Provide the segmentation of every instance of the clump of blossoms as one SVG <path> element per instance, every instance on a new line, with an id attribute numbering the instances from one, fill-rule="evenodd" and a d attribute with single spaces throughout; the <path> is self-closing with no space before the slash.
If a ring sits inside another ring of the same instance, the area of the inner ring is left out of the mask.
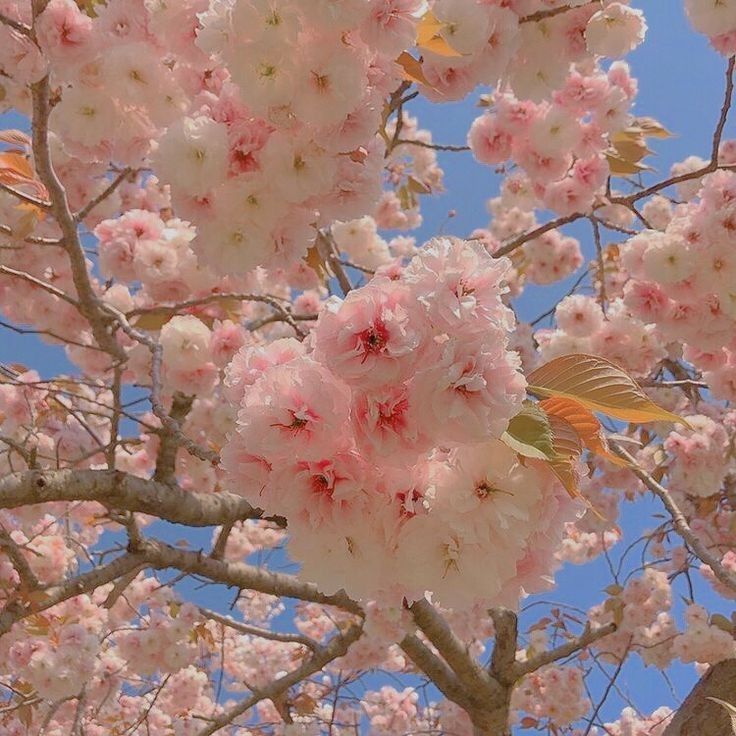
<path id="1" fill-rule="evenodd" d="M 609 172 L 609 166 L 604 153 L 609 146 L 609 136 L 626 127 L 630 120 L 630 107 L 637 90 L 625 63 L 614 63 L 607 75 L 599 71 L 589 75 L 574 72 L 563 77 L 551 101 L 530 101 L 507 93 L 494 96 L 489 110 L 474 121 L 468 134 L 468 143 L 476 159 L 490 165 L 498 165 L 510 160 L 519 165 L 524 174 L 529 197 L 538 206 L 554 210 L 562 215 L 589 212 L 603 191 Z"/>
<path id="2" fill-rule="evenodd" d="M 266 511 L 285 514 L 289 522 L 289 552 L 301 564 L 303 574 L 329 592 L 343 588 L 352 596 L 390 601 L 417 600 L 428 590 L 444 606 L 463 608 L 477 601 L 516 603 L 520 593 L 545 588 L 563 523 L 574 517 L 577 511 L 549 470 L 533 460 L 522 466 L 517 455 L 498 439 L 521 406 L 525 388 L 517 354 L 507 348 L 514 317 L 502 300 L 509 263 L 504 259 L 492 259 L 479 243 L 443 238 L 430 241 L 394 280 L 379 276 L 343 299 L 328 300 L 306 345 L 287 338 L 261 348 L 243 348 L 228 367 L 226 382 L 241 404 L 236 429 L 223 453 L 229 487 Z"/>
<path id="3" fill-rule="evenodd" d="M 667 356 L 666 345 L 656 327 L 646 324 L 634 316 L 621 299 L 614 299 L 609 302 L 605 314 L 599 302 L 592 297 L 581 295 L 564 297 L 558 304 L 555 310 L 557 330 L 539 329 L 534 336 L 538 344 L 542 360 L 547 361 L 559 356 L 571 353 L 587 353 L 605 357 L 628 371 L 632 375 L 647 376 L 660 361 Z"/>
<path id="4" fill-rule="evenodd" d="M 735 202 L 736 192 L 736 175 L 728 171 L 718 171 L 705 177 L 695 199 L 676 208 L 663 230 L 646 230 L 627 241 L 622 251 L 622 264 L 631 277 L 625 288 L 624 301 L 635 317 L 654 326 L 666 341 L 686 343 L 688 360 L 704 371 L 704 378 L 712 387 L 716 398 L 732 398 L 734 337 L 736 330 L 736 261 L 732 246 L 733 231 L 736 226 Z"/>
<path id="5" fill-rule="evenodd" d="M 533 725 L 526 720 L 525 725 L 539 726 L 547 720 L 561 727 L 567 726 L 584 716 L 590 706 L 590 702 L 585 693 L 583 676 L 581 670 L 575 667 L 566 667 L 550 666 L 540 670 L 525 680 L 521 686 L 514 689 L 511 704 L 513 709 L 526 713 L 536 721 Z"/>

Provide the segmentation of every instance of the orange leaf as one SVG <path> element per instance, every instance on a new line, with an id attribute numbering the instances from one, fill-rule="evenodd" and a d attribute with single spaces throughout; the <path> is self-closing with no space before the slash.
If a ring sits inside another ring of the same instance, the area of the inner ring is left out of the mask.
<path id="1" fill-rule="evenodd" d="M 563 397 L 555 397 L 541 400 L 538 405 L 549 415 L 553 415 L 566 420 L 575 430 L 585 446 L 591 452 L 600 456 L 617 465 L 628 467 L 629 463 L 610 452 L 605 438 L 602 433 L 600 423 L 596 417 L 585 407 L 580 402 Z"/>
<path id="2" fill-rule="evenodd" d="M 427 80 L 423 73 L 421 61 L 414 58 L 408 52 L 403 51 L 395 61 L 403 70 L 405 79 L 414 82 L 427 86 L 432 87 L 431 83 Z"/>
<path id="3" fill-rule="evenodd" d="M 624 370 L 604 358 L 585 354 L 571 354 L 556 358 L 532 372 L 527 378 L 530 392 L 541 397 L 561 397 L 575 400 L 587 408 L 627 422 L 642 423 L 657 421 L 669 421 L 688 425 L 682 418 L 656 405 Z"/>
<path id="4" fill-rule="evenodd" d="M 554 456 L 545 461 L 560 481 L 570 496 L 574 498 L 582 497 L 578 488 L 579 475 L 577 465 L 577 461 L 582 452 L 582 446 L 580 438 L 572 425 L 563 418 L 553 415 L 548 415 L 549 422 L 552 434 L 552 443 L 554 451 Z"/>
<path id="5" fill-rule="evenodd" d="M 0 153 L 0 181 L 7 184 L 19 183 L 33 181 L 34 177 L 34 172 L 28 159 L 23 155 L 17 152 L 11 151 Z"/>
<path id="6" fill-rule="evenodd" d="M 459 57 L 463 55 L 456 51 L 448 42 L 441 32 L 447 27 L 447 24 L 437 19 L 435 15 L 431 11 L 427 11 L 418 23 L 417 28 L 416 46 L 420 49 L 429 51 L 441 56 L 452 57 Z"/>
<path id="7" fill-rule="evenodd" d="M 326 284 L 329 279 L 334 276 L 329 263 L 324 260 L 320 251 L 316 245 L 308 248 L 306 256 L 304 258 L 305 263 L 318 275 L 322 283 Z"/>

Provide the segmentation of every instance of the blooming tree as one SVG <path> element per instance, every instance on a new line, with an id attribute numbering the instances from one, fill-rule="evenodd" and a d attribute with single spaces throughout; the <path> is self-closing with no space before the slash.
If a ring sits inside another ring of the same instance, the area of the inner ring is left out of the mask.
<path id="1" fill-rule="evenodd" d="M 671 135 L 656 119 L 632 115 L 638 85 L 622 58 L 645 39 L 644 12 L 610 0 L 0 0 L 2 110 L 16 117 L 0 133 L 0 325 L 65 354 L 70 369 L 22 365 L 8 355 L 0 367 L 0 734 L 106 736 L 510 734 L 512 730 L 583 736 L 727 734 L 736 683 L 736 552 L 736 143 L 723 136 L 732 101 L 736 43 L 736 0 L 684 0 L 690 22 L 725 59 L 725 90 L 707 158 L 689 157 L 660 180 L 646 173 L 647 140 Z M 469 156 L 501 175 L 488 226 L 416 243 L 425 200 L 444 187 L 438 152 Z M 642 663 L 653 678 L 678 662 L 695 664 L 688 701 L 642 711 L 618 685 Z M 410 110 L 417 95 L 439 105 L 480 94 L 481 113 L 469 128 L 466 146 L 436 144 Z M 531 324 L 517 319 L 517 300 L 530 288 L 570 282 L 579 276 L 555 308 Z M 555 598 L 555 575 L 561 565 L 591 565 L 589 606 Z M 650 524 L 643 532 L 622 520 L 633 511 Z M 587 225 L 588 244 L 568 234 L 572 223 Z"/>

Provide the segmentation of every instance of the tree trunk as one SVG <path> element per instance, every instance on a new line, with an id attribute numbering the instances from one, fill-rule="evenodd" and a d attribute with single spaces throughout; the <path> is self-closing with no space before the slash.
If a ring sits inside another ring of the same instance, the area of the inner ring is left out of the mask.
<path id="1" fill-rule="evenodd" d="M 713 666 L 695 686 L 664 731 L 663 736 L 731 736 L 736 732 L 732 726 L 731 717 L 723 706 L 706 698 L 715 697 L 732 704 L 736 704 L 736 659 L 727 659 Z"/>

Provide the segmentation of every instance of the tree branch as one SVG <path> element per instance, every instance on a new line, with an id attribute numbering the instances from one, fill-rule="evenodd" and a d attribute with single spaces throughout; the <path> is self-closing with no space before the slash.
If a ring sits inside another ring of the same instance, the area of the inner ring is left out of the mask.
<path id="1" fill-rule="evenodd" d="M 410 605 L 410 610 L 417 625 L 435 647 L 462 683 L 471 690 L 489 693 L 497 689 L 497 685 L 491 678 L 475 661 L 444 619 L 429 601 L 422 599 Z"/>
<path id="2" fill-rule="evenodd" d="M 504 245 L 492 254 L 494 258 L 498 258 L 507 255 L 522 246 L 526 243 L 542 235 L 551 230 L 556 229 L 562 226 L 576 221 L 585 216 L 581 213 L 574 213 L 574 214 L 558 218 L 536 228 L 515 238 L 515 239 Z"/>
<path id="3" fill-rule="evenodd" d="M 350 613 L 363 616 L 362 607 L 343 592 L 332 595 L 322 594 L 314 584 L 303 582 L 294 576 L 273 572 L 239 562 L 229 562 L 212 559 L 202 553 L 178 549 L 157 540 L 145 539 L 137 551 L 152 568 L 159 569 L 174 568 L 182 572 L 201 575 L 217 583 L 242 589 L 250 589 L 276 596 L 282 596 L 305 601 L 334 606 Z"/>
<path id="4" fill-rule="evenodd" d="M 262 511 L 254 508 L 242 497 L 229 493 L 200 493 L 184 491 L 176 486 L 145 479 L 115 470 L 62 469 L 43 471 L 25 471 L 0 477 L 0 508 L 10 509 L 33 504 L 56 502 L 95 501 L 109 508 L 151 515 L 166 521 L 195 527 L 224 525 L 232 521 L 262 518 Z"/>
<path id="5" fill-rule="evenodd" d="M 472 150 L 468 145 L 456 145 L 428 143 L 424 141 L 411 139 L 402 139 L 400 138 L 396 140 L 396 146 L 401 145 L 413 145 L 437 151 L 452 152 L 466 152 Z"/>
<path id="6" fill-rule="evenodd" d="M 25 203 L 36 207 L 40 209 L 47 210 L 51 208 L 51 203 L 39 199 L 14 188 L 4 183 L 0 182 L 0 190 L 5 192 Z"/>
<path id="7" fill-rule="evenodd" d="M 200 731 L 196 736 L 211 736 L 221 729 L 231 725 L 235 719 L 242 715 L 261 701 L 265 699 L 273 700 L 284 693 L 291 687 L 295 685 L 321 670 L 328 664 L 346 653 L 350 645 L 359 639 L 362 634 L 362 625 L 354 624 L 343 634 L 336 635 L 320 652 L 316 653 L 299 667 L 291 672 L 275 680 L 265 687 L 253 692 L 251 696 L 226 712 L 221 716 L 212 720 L 210 724 Z"/>
<path id="8" fill-rule="evenodd" d="M 116 559 L 104 566 L 96 568 L 59 584 L 43 589 L 43 595 L 35 595 L 32 603 L 21 604 L 17 601 L 11 601 L 0 614 L 0 636 L 8 632 L 14 624 L 35 613 L 39 613 L 76 596 L 92 592 L 102 586 L 115 581 L 140 566 L 143 561 L 139 554 L 129 553 Z"/>
<path id="9" fill-rule="evenodd" d="M 45 76 L 42 80 L 31 85 L 33 114 L 32 123 L 32 146 L 34 161 L 39 179 L 48 192 L 51 211 L 62 232 L 63 242 L 71 264 L 72 277 L 79 301 L 79 310 L 90 324 L 93 334 L 99 345 L 117 361 L 125 360 L 125 352 L 108 329 L 110 320 L 102 307 L 99 299 L 93 288 L 87 268 L 86 259 L 75 221 L 70 209 L 65 189 L 59 180 L 54 169 L 51 157 L 49 142 L 50 88 L 49 77 Z M 46 3 L 34 1 L 34 19 Z"/>
<path id="10" fill-rule="evenodd" d="M 74 221 L 78 223 L 84 220 L 95 208 L 109 197 L 120 185 L 127 178 L 135 171 L 129 167 L 123 169 L 113 181 L 100 193 L 91 200 L 80 210 L 73 216 Z"/>
<path id="11" fill-rule="evenodd" d="M 615 632 L 617 628 L 616 623 L 611 623 L 596 629 L 591 629 L 588 623 L 583 634 L 573 640 L 548 651 L 539 654 L 524 662 L 515 663 L 512 669 L 512 675 L 515 681 L 526 675 L 534 672 L 542 667 L 565 658 L 589 646 L 599 640 Z"/>
<path id="12" fill-rule="evenodd" d="M 398 644 L 414 663 L 448 699 L 462 707 L 467 711 L 472 710 L 473 706 L 465 690 L 457 677 L 447 664 L 437 657 L 416 635 L 412 634 L 404 637 Z"/>
<path id="13" fill-rule="evenodd" d="M 10 17 L 4 13 L 0 13 L 0 23 L 6 25 L 27 37 L 31 38 L 31 28 L 25 24 Z"/>
<path id="14" fill-rule="evenodd" d="M 282 633 L 236 621 L 228 617 L 211 610 L 203 607 L 199 607 L 200 613 L 206 618 L 246 635 L 254 636 L 274 641 L 285 643 L 292 643 L 301 645 L 316 653 L 320 652 L 323 648 L 319 643 L 308 637 L 297 634 Z"/>
<path id="15" fill-rule="evenodd" d="M 181 443 L 173 433 L 163 429 L 159 433 L 160 440 L 156 460 L 154 476 L 155 481 L 168 483 L 174 480 L 177 452 Z M 167 414 L 180 426 L 190 411 L 194 400 L 194 396 L 187 396 L 177 391 L 174 395 L 171 409 Z"/>
<path id="16" fill-rule="evenodd" d="M 518 619 L 514 612 L 506 608 L 499 607 L 490 609 L 489 613 L 494 623 L 495 639 L 490 668 L 491 675 L 498 681 L 506 685 L 511 685 L 517 679 L 513 675 L 513 668 L 515 664 L 518 634 Z"/>
<path id="17" fill-rule="evenodd" d="M 636 475 L 662 502 L 672 519 L 675 531 L 679 534 L 696 556 L 711 568 L 715 577 L 722 583 L 736 593 L 736 575 L 724 568 L 720 561 L 693 532 L 688 523 L 686 518 L 675 502 L 668 490 L 659 483 L 638 465 L 634 457 L 614 441 L 609 440 L 611 447 L 615 453 L 630 463 L 630 471 Z"/>
<path id="18" fill-rule="evenodd" d="M 3 526 L 0 523 L 0 549 L 4 550 L 17 572 L 24 588 L 29 591 L 39 588 L 40 584 L 21 548 Z"/>

